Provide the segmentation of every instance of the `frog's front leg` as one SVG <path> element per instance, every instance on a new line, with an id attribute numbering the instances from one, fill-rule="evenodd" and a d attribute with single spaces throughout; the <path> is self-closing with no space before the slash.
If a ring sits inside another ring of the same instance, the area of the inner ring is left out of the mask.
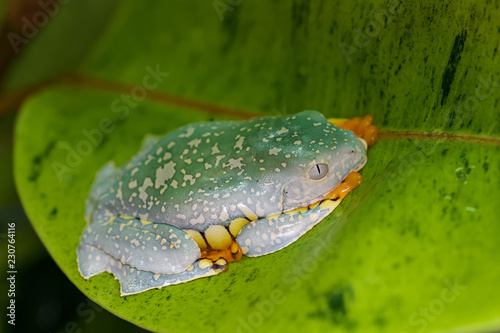
<path id="1" fill-rule="evenodd" d="M 275 252 L 293 243 L 333 211 L 340 203 L 344 197 L 361 183 L 362 179 L 360 174 L 356 172 L 351 172 L 338 187 L 322 199 L 315 203 L 308 206 L 250 222 L 243 227 L 236 238 L 237 243 L 242 246 L 243 254 L 250 257 L 255 257 Z"/>
<path id="2" fill-rule="evenodd" d="M 328 120 L 336 126 L 348 130 L 353 131 L 357 137 L 364 139 L 369 146 L 372 146 L 376 142 L 378 134 L 378 130 L 376 126 L 372 124 L 373 118 L 371 115 L 367 115 L 363 117 L 347 118 L 329 118 Z"/>

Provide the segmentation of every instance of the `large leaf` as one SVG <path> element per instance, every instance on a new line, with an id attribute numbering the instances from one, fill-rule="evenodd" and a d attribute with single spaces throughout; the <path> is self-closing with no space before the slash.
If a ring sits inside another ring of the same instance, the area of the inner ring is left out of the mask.
<path id="1" fill-rule="evenodd" d="M 326 330 L 367 332 L 432 331 L 479 327 L 500 327 L 500 274 L 499 181 L 500 85 L 497 48 L 500 42 L 495 24 L 500 16 L 495 6 L 462 1 L 451 3 L 419 3 L 379 2 L 366 5 L 344 1 L 338 4 L 317 1 L 288 3 L 246 2 L 236 5 L 220 1 L 200 3 L 128 2 L 122 3 L 75 77 L 32 97 L 24 106 L 17 125 L 15 155 L 16 184 L 27 212 L 40 238 L 62 270 L 83 293 L 110 311 L 138 325 L 156 331 L 180 332 L 199 331 L 315 331 Z M 121 165 L 138 150 L 145 133 L 164 134 L 189 122 L 216 119 L 246 116 L 241 110 L 270 114 L 291 113 L 314 108 L 329 116 L 344 117 L 372 113 L 383 132 L 381 140 L 369 151 L 369 162 L 362 172 L 365 183 L 346 198 L 335 212 L 297 242 L 276 254 L 234 262 L 225 274 L 120 299 L 118 283 L 109 273 L 84 281 L 76 267 L 76 249 L 83 226 L 84 201 L 97 170 L 110 159 Z M 144 100 L 124 109 L 121 95 L 137 92 L 149 70 L 169 72 Z M 111 122 L 112 129 L 100 127 Z"/>

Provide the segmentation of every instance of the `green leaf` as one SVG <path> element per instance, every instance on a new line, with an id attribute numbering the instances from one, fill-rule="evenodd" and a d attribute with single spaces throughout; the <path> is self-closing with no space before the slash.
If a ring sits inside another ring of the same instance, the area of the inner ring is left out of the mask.
<path id="1" fill-rule="evenodd" d="M 256 331 L 423 332 L 500 328 L 500 278 L 499 207 L 500 187 L 500 135 L 498 47 L 500 43 L 496 26 L 500 13 L 493 5 L 461 1 L 449 4 L 428 2 L 377 2 L 372 4 L 307 2 L 242 2 L 239 6 L 222 1 L 199 3 L 149 4 L 127 1 L 120 5 L 75 76 L 32 97 L 23 107 L 16 127 L 15 166 L 16 183 L 22 202 L 40 238 L 61 269 L 84 294 L 111 312 L 139 326 L 161 332 L 227 331 L 248 332 Z M 145 134 L 164 134 L 189 122 L 238 118 L 253 113 L 274 114 L 293 113 L 314 108 L 331 117 L 350 117 L 372 113 L 381 131 L 381 138 L 368 154 L 368 163 L 362 171 L 364 183 L 346 198 L 337 210 L 294 244 L 274 254 L 233 263 L 226 273 L 121 299 L 118 282 L 110 274 L 102 274 L 85 281 L 77 270 L 76 249 L 84 224 L 84 201 L 97 170 L 111 159 L 121 166 L 137 151 Z M 139 94 L 149 71 L 169 72 L 137 103 L 127 105 L 122 95 Z M 215 6 L 221 4 L 230 9 L 219 15 Z"/>

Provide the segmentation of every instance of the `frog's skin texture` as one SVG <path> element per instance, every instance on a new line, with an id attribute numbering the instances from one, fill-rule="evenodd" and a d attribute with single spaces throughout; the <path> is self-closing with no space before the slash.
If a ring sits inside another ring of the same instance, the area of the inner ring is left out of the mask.
<path id="1" fill-rule="evenodd" d="M 147 137 L 139 153 L 121 168 L 115 168 L 111 162 L 100 170 L 92 186 L 86 204 L 86 217 L 88 224 L 83 233 L 77 253 L 80 272 L 85 279 L 105 271 L 112 273 L 120 282 L 123 296 L 220 273 L 228 268 L 225 259 L 203 259 L 203 253 L 227 250 L 236 242 L 246 256 L 259 256 L 277 251 L 294 242 L 334 210 L 341 200 L 328 196 L 349 174 L 362 168 L 366 162 L 366 143 L 352 132 L 335 126 L 319 113 L 314 111 L 305 111 L 298 114 L 280 118 L 266 117 L 245 121 L 206 122 L 187 125 L 174 131 L 163 137 Z"/>

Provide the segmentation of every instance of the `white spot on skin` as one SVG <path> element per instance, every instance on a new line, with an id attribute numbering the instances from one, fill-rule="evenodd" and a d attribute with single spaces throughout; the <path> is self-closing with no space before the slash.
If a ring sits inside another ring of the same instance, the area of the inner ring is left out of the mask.
<path id="1" fill-rule="evenodd" d="M 131 172 L 131 177 L 133 177 L 135 173 L 137 173 L 139 170 L 139 168 L 138 167 L 134 168 Z"/>
<path id="2" fill-rule="evenodd" d="M 194 219 L 190 219 L 190 223 L 193 225 L 200 224 L 204 223 L 205 219 L 206 218 L 202 215 L 201 214 L 198 218 Z"/>
<path id="3" fill-rule="evenodd" d="M 302 143 L 299 139 L 298 141 L 295 141 L 294 144 L 296 145 L 300 145 Z"/>
<path id="4" fill-rule="evenodd" d="M 229 215 L 227 209 L 225 206 L 222 206 L 222 210 L 219 216 L 220 221 L 223 222 L 227 221 L 229 217 Z"/>
<path id="5" fill-rule="evenodd" d="M 228 160 L 229 163 L 223 165 L 224 169 L 226 167 L 230 167 L 230 171 L 231 170 L 235 168 L 239 168 L 241 170 L 242 167 L 246 165 L 241 163 L 243 162 L 240 162 L 244 159 L 241 157 L 237 159 L 234 159 L 232 158 Z"/>
<path id="6" fill-rule="evenodd" d="M 165 161 L 171 158 L 172 156 L 173 155 L 169 152 L 165 152 L 165 153 L 162 159 Z"/>
<path id="7" fill-rule="evenodd" d="M 194 132 L 195 128 L 193 127 L 188 127 L 186 131 L 186 133 L 181 134 L 177 137 L 182 138 L 187 138 L 191 136 Z"/>
<path id="8" fill-rule="evenodd" d="M 187 143 L 190 147 L 191 148 L 196 147 L 196 149 L 201 142 L 201 139 L 197 138 L 195 139 L 194 139 Z"/>
<path id="9" fill-rule="evenodd" d="M 215 166 L 218 166 L 219 162 L 224 158 L 227 156 L 225 155 L 219 155 L 217 156 L 216 157 L 216 161 Z"/>
<path id="10" fill-rule="evenodd" d="M 243 148 L 242 144 L 245 139 L 245 137 L 241 136 L 235 144 L 233 148 L 233 149 L 237 149 L 242 150 Z"/>
<path id="11" fill-rule="evenodd" d="M 277 148 L 275 147 L 269 150 L 269 155 L 276 155 L 276 157 L 281 150 L 281 148 Z"/>
<path id="12" fill-rule="evenodd" d="M 128 185 L 129 190 L 130 189 L 134 189 L 133 188 L 137 187 L 137 180 L 132 180 L 134 181 L 130 181 Z"/>
<path id="13" fill-rule="evenodd" d="M 172 161 L 169 162 L 162 167 L 160 167 L 156 169 L 155 188 L 158 188 L 157 189 L 161 186 L 165 185 L 165 181 L 171 179 L 175 173 L 175 168 L 176 164 Z"/>
<path id="14" fill-rule="evenodd" d="M 220 150 L 218 148 L 218 143 L 216 143 L 212 148 L 211 155 L 214 155 L 220 153 Z"/>
<path id="15" fill-rule="evenodd" d="M 289 130 L 287 128 L 283 127 L 275 133 L 279 134 L 277 135 L 279 135 L 289 132 Z"/>
<path id="16" fill-rule="evenodd" d="M 145 203 L 148 196 L 147 192 L 146 194 L 146 189 L 151 186 L 153 185 L 153 183 L 150 177 L 146 177 L 141 187 L 139 187 L 139 198 Z"/>
<path id="17" fill-rule="evenodd" d="M 265 216 L 265 212 L 260 205 L 260 201 L 257 201 L 256 206 L 256 214 L 259 216 Z"/>

